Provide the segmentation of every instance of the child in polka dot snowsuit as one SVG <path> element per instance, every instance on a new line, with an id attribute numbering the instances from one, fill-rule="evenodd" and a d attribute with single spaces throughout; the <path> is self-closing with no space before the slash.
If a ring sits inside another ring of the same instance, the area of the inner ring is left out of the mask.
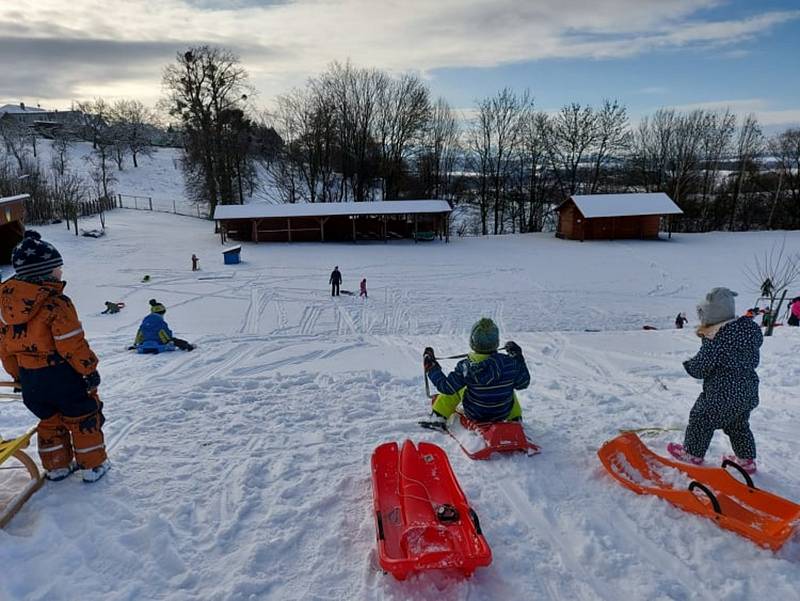
<path id="1" fill-rule="evenodd" d="M 751 319 L 744 317 L 736 319 L 734 301 L 735 293 L 726 288 L 714 288 L 697 308 L 700 324 L 696 331 L 702 341 L 699 352 L 683 364 L 688 374 L 703 381 L 703 390 L 691 410 L 683 444 L 671 443 L 667 450 L 679 460 L 701 465 L 716 430 L 721 428 L 729 437 L 735 456 L 725 456 L 753 474 L 756 470 L 756 447 L 749 423 L 750 412 L 759 404 L 759 379 L 755 370 L 759 363 L 763 338 L 760 327 Z"/>

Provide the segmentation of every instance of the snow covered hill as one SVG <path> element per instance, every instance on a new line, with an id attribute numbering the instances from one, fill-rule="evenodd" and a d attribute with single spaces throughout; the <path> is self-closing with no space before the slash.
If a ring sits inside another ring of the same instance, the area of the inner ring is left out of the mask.
<path id="1" fill-rule="evenodd" d="M 98 240 L 73 237 L 60 225 L 40 230 L 63 252 L 68 288 L 100 359 L 112 472 L 91 488 L 76 478 L 44 485 L 0 536 L 0 600 L 397 600 L 703 600 L 800 599 L 800 539 L 791 542 L 777 555 L 655 498 L 638 496 L 617 485 L 601 469 L 596 449 L 621 428 L 683 426 L 700 387 L 680 367 L 699 345 L 691 330 L 641 331 L 644 324 L 668 329 L 679 310 L 689 313 L 706 289 L 721 284 L 740 291 L 740 308 L 753 302 L 741 265 L 783 238 L 781 233 L 681 235 L 668 242 L 565 243 L 547 234 L 454 240 L 450 245 L 413 243 L 244 245 L 242 265 L 224 267 L 211 223 L 191 218 L 120 210 L 107 214 L 108 235 Z M 401 583 L 378 571 L 372 518 L 369 457 L 379 443 L 408 438 L 435 442 L 445 448 L 466 494 L 479 515 L 495 561 L 466 582 L 423 576 Z M 523 347 L 534 382 L 521 396 L 529 431 L 544 450 L 540 456 L 469 461 L 450 439 L 415 426 L 428 413 L 421 376 L 421 349 L 430 344 L 441 354 L 465 352 L 469 325 L 483 314 L 498 320 L 503 339 L 513 338 Z M 797 453 L 800 329 L 781 328 L 765 344 L 760 372 L 762 403 L 751 419 L 759 447 L 759 486 L 800 502 L 800 463 Z M 126 351 L 151 297 L 168 305 L 167 320 L 178 335 L 199 344 L 195 352 L 142 357 Z M 35 421 L 20 403 L 0 404 L 0 433 L 18 433 Z M 326 280 L 335 263 L 342 269 L 345 289 L 354 290 L 364 276 L 371 296 L 330 298 Z M 645 439 L 657 451 L 682 434 L 676 431 Z M 105 299 L 127 303 L 121 314 L 100 315 Z M 709 458 L 728 450 L 722 433 L 715 438 Z M 800 249 L 800 233 L 789 233 L 786 246 Z M 192 252 L 200 256 L 202 272 L 190 272 Z"/>

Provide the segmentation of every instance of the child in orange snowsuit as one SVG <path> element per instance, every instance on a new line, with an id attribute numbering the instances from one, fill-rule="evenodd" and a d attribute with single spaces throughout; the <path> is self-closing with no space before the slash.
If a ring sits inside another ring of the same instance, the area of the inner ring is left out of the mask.
<path id="1" fill-rule="evenodd" d="M 21 385 L 24 405 L 40 419 L 37 429 L 38 451 L 48 480 L 61 480 L 80 468 L 85 482 L 95 482 L 109 469 L 102 429 L 104 418 L 97 390 L 101 380 L 97 371 L 98 359 L 88 345 L 74 305 L 63 292 L 66 283 L 61 280 L 62 257 L 52 245 L 42 240 L 38 232 L 28 231 L 14 250 L 11 260 L 17 274 L 0 286 L 0 359 L 6 371 Z"/>

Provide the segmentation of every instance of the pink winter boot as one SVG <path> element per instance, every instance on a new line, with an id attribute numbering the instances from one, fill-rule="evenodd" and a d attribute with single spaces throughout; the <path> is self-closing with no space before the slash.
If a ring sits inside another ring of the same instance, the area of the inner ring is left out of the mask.
<path id="1" fill-rule="evenodd" d="M 685 450 L 682 444 L 676 443 L 669 443 L 667 446 L 667 450 L 672 456 L 680 461 L 696 465 L 701 465 L 705 462 L 703 458 L 692 455 Z"/>
<path id="2" fill-rule="evenodd" d="M 724 455 L 722 460 L 727 460 L 732 462 L 736 464 L 740 467 L 747 473 L 751 475 L 756 473 L 757 469 L 756 461 L 753 459 L 743 459 L 739 458 L 735 455 Z"/>

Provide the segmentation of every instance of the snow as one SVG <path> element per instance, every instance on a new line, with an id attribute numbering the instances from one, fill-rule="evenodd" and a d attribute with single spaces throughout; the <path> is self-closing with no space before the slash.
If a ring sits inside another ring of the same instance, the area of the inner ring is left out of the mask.
<path id="1" fill-rule="evenodd" d="M 651 215 L 665 215 L 682 214 L 682 210 L 664 193 L 628 193 L 624 194 L 611 194 L 577 195 L 570 197 L 585 218 L 619 217 L 624 216 Z"/>
<path id="2" fill-rule="evenodd" d="M 448 213 L 452 210 L 448 202 L 443 200 L 404 200 L 397 201 L 334 203 L 313 203 L 279 204 L 255 203 L 243 205 L 220 205 L 215 208 L 214 219 L 235 219 L 258 218 L 287 217 L 317 217 L 349 215 L 395 215 L 415 213 Z"/>
<path id="3" fill-rule="evenodd" d="M 243 600 L 408 600 L 595 599 L 744 601 L 767 595 L 780 600 L 800 600 L 800 539 L 775 554 L 659 499 L 633 494 L 604 473 L 595 451 L 619 429 L 684 424 L 701 384 L 686 377 L 680 363 L 699 348 L 692 329 L 670 329 L 675 314 L 692 309 L 708 288 L 723 284 L 739 291 L 741 309 L 759 294 L 748 288 L 742 265 L 785 237 L 788 248 L 800 248 L 800 233 L 735 233 L 673 236 L 672 241 L 564 242 L 549 234 L 455 239 L 449 244 L 243 244 L 243 264 L 225 267 L 210 221 L 141 211 L 117 210 L 106 213 L 107 235 L 99 239 L 76 237 L 61 225 L 39 228 L 65 257 L 65 278 L 100 364 L 108 446 L 113 468 L 103 480 L 89 487 L 76 477 L 43 486 L 0 535 L 0 598 L 4 601 Z M 478 515 L 495 559 L 466 582 L 442 575 L 421 575 L 400 583 L 378 571 L 370 483 L 370 455 L 379 444 L 407 439 L 437 443 L 446 450 L 463 490 Z M 449 436 L 416 427 L 429 413 L 421 376 L 421 350 L 430 344 L 441 356 L 465 352 L 470 325 L 483 314 L 497 320 L 503 337 L 520 343 L 533 375 L 532 387 L 520 394 L 529 436 L 544 449 L 540 455 L 501 457 L 482 462 L 470 461 Z M 762 349 L 761 404 L 752 417 L 761 462 L 755 485 L 800 502 L 800 460 L 797 453 L 800 328 L 778 328 Z M 198 344 L 194 351 L 141 356 L 126 351 L 152 297 L 168 306 L 166 318 L 176 334 Z M 35 420 L 18 401 L 0 404 L 0 433 L 19 434 Z M 327 282 L 334 263 L 343 271 L 345 288 L 367 276 L 371 298 L 330 297 Z M 679 431 L 644 438 L 660 454 Z M 719 432 L 708 455 L 710 462 L 728 451 L 727 439 Z M 105 299 L 127 303 L 118 315 L 100 315 Z M 191 273 L 191 253 L 199 255 L 202 272 Z M 645 323 L 665 331 L 641 331 Z M 80 227 L 98 227 L 89 218 Z"/>

